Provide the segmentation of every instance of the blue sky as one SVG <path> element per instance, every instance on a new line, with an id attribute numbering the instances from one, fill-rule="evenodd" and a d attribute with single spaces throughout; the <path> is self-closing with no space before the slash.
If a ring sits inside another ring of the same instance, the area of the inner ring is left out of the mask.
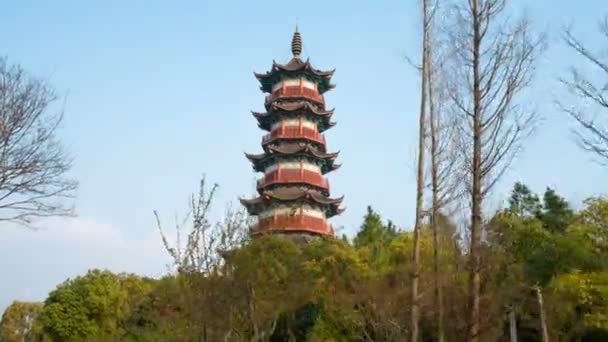
<path id="1" fill-rule="evenodd" d="M 151 211 L 157 208 L 169 225 L 175 212 L 184 213 L 188 194 L 195 190 L 201 174 L 221 184 L 217 205 L 218 215 L 225 203 L 252 193 L 255 174 L 242 152 L 259 152 L 262 133 L 248 111 L 263 109 L 263 97 L 252 71 L 268 71 L 273 59 L 285 63 L 290 57 L 290 39 L 297 21 L 303 37 L 304 53 L 318 69 L 337 69 L 334 80 L 338 87 L 327 94 L 328 107 L 335 107 L 337 126 L 326 133 L 330 150 L 340 150 L 341 169 L 329 175 L 333 195 L 345 195 L 346 212 L 332 221 L 350 235 L 355 231 L 368 204 L 406 229 L 412 224 L 415 182 L 414 170 L 419 78 L 404 56 L 418 57 L 419 25 L 417 1 L 227 1 L 18 1 L 5 3 L 0 13 L 1 53 L 36 75 L 48 78 L 65 100 L 66 119 L 61 135 L 75 158 L 74 176 L 81 182 L 76 204 L 79 218 L 71 220 L 51 220 L 41 223 L 41 231 L 33 232 L 11 227 L 0 227 L 0 291 L 0 311 L 13 299 L 40 300 L 61 281 L 95 267 L 157 275 L 164 273 L 164 258 Z M 495 191 L 491 205 L 499 205 L 516 179 L 525 182 L 538 192 L 551 185 L 576 205 L 587 196 L 605 193 L 605 171 L 573 144 L 571 121 L 553 107 L 553 100 L 564 95 L 556 80 L 576 58 L 559 42 L 558 31 L 564 24 L 575 23 L 576 32 L 593 45 L 596 23 L 605 8 L 604 0 L 558 1 L 545 0 L 511 1 L 515 13 L 527 12 L 537 29 L 547 31 L 550 44 L 539 65 L 536 81 L 527 96 L 545 119 Z"/>

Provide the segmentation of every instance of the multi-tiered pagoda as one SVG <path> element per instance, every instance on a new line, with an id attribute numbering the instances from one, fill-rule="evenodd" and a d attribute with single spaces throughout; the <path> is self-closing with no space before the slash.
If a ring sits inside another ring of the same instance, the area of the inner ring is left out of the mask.
<path id="1" fill-rule="evenodd" d="M 316 236 L 334 236 L 334 230 L 328 222 L 329 218 L 342 212 L 340 205 L 342 198 L 330 198 L 330 185 L 324 175 L 338 168 L 335 163 L 338 153 L 327 153 L 326 142 L 323 132 L 336 124 L 330 120 L 334 110 L 326 110 L 323 93 L 335 87 L 329 82 L 334 71 L 321 71 L 313 68 L 309 62 L 301 59 L 302 41 L 297 28 L 292 41 L 293 58 L 285 65 L 274 62 L 269 72 L 255 75 L 261 84 L 261 90 L 267 94 L 265 102 L 266 113 L 253 112 L 260 128 L 269 132 L 262 139 L 263 154 L 245 154 L 252 163 L 254 170 L 264 174 L 257 184 L 258 197 L 253 199 L 241 199 L 241 203 L 246 207 L 250 214 L 258 217 L 258 224 L 251 231 L 252 236 L 268 233 L 287 235 L 294 238 L 307 241 Z"/>

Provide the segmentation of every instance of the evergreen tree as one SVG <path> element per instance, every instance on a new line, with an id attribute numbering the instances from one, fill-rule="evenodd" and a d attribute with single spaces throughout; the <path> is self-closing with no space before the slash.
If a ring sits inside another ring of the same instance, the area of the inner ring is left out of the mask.
<path id="1" fill-rule="evenodd" d="M 535 217 L 543 222 L 543 227 L 548 230 L 555 233 L 564 233 L 566 228 L 572 221 L 574 213 L 569 204 L 563 197 L 559 196 L 554 189 L 547 188 L 543 196 L 542 203 L 537 194 L 532 193 L 528 186 L 522 183 L 518 182 L 513 187 L 509 201 L 509 211 L 520 217 Z"/>
<path id="2" fill-rule="evenodd" d="M 375 270 L 379 271 L 387 264 L 389 256 L 387 249 L 391 241 L 393 241 L 397 235 L 395 224 L 389 221 L 385 226 L 379 214 L 374 211 L 371 206 L 367 206 L 367 211 L 359 231 L 354 239 L 354 246 L 362 252 L 366 260 L 372 265 Z"/>
<path id="3" fill-rule="evenodd" d="M 368 206 L 366 215 L 364 216 L 364 220 L 354 240 L 354 245 L 357 247 L 373 246 L 378 244 L 385 245 L 395 238 L 397 233 L 395 225 L 390 220 L 385 227 L 379 214 L 374 211 L 371 206 Z"/>
<path id="4" fill-rule="evenodd" d="M 565 199 L 557 194 L 555 190 L 547 188 L 543 197 L 543 209 L 539 217 L 543 222 L 545 228 L 552 232 L 560 233 L 564 233 L 567 227 L 572 221 L 574 213 L 569 204 Z"/>
<path id="5" fill-rule="evenodd" d="M 537 195 L 532 193 L 528 187 L 524 183 L 516 182 L 511 193 L 511 196 L 509 200 L 509 210 L 519 216 L 538 216 L 542 210 L 542 206 L 539 199 Z"/>
<path id="6" fill-rule="evenodd" d="M 396 225 L 390 220 L 388 220 L 386 227 L 386 233 L 388 238 L 391 239 L 395 238 L 396 237 L 398 232 L 397 229 Z"/>

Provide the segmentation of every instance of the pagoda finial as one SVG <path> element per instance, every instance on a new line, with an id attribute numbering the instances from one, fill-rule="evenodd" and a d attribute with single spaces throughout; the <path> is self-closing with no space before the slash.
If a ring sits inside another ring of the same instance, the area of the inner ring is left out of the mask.
<path id="1" fill-rule="evenodd" d="M 296 27 L 292 40 L 292 53 L 294 57 L 295 58 L 299 58 L 302 50 L 302 41 L 301 36 L 298 29 L 298 25 L 296 23 Z"/>

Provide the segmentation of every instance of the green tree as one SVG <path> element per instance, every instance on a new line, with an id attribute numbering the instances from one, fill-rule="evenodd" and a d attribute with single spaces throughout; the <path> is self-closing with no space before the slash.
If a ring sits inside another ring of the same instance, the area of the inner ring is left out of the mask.
<path id="1" fill-rule="evenodd" d="M 114 274 L 108 271 L 91 270 L 85 276 L 81 276 L 66 281 L 49 294 L 39 317 L 42 328 L 53 340 L 62 341 L 80 341 L 93 339 L 117 339 L 125 334 L 125 326 L 132 309 L 148 292 L 150 288 L 150 282 L 134 275 L 124 274 Z"/>
<path id="2" fill-rule="evenodd" d="M 550 284 L 550 297 L 553 304 L 553 317 L 560 327 L 559 334 L 561 339 L 568 341 L 578 340 L 588 333 L 599 330 L 603 332 L 604 338 L 608 336 L 608 271 L 602 272 L 572 272 L 557 276 Z"/>
<path id="3" fill-rule="evenodd" d="M 354 245 L 357 247 L 361 247 L 379 244 L 386 244 L 396 237 L 396 228 L 390 220 L 385 226 L 380 215 L 373 210 L 371 206 L 367 206 L 367 211 L 364 217 L 363 222 L 354 240 Z"/>
<path id="4" fill-rule="evenodd" d="M 270 235 L 266 235 L 252 241 L 237 251 L 227 261 L 226 271 L 230 277 L 226 294 L 230 295 L 231 313 L 229 319 L 233 321 L 234 333 L 240 336 L 245 336 L 248 341 L 266 341 L 273 333 L 283 313 L 293 311 L 307 303 L 306 296 L 310 288 L 301 285 L 300 276 L 296 271 L 301 250 L 291 240 Z"/>
<path id="5" fill-rule="evenodd" d="M 531 192 L 529 188 L 525 184 L 518 182 L 516 182 L 512 190 L 510 199 L 509 200 L 509 210 L 514 213 L 520 216 L 531 216 L 536 217 L 541 214 L 542 206 L 539 199 L 537 195 Z"/>
<path id="6" fill-rule="evenodd" d="M 296 273 L 304 277 L 300 280 L 303 286 L 311 290 L 309 297 L 310 301 L 317 304 L 320 309 L 316 316 L 315 321 L 308 338 L 314 341 L 350 341 L 360 339 L 363 333 L 364 321 L 361 310 L 357 310 L 360 306 L 362 301 L 361 296 L 362 289 L 366 289 L 370 278 L 370 270 L 368 266 L 352 246 L 339 240 L 323 239 L 303 246 L 302 253 Z"/>
<path id="7" fill-rule="evenodd" d="M 532 341 L 539 337 L 546 326 L 545 311 L 541 301 L 544 288 L 552 278 L 556 274 L 563 270 L 566 265 L 564 261 L 567 256 L 568 247 L 563 236 L 554 233 L 546 229 L 542 221 L 538 217 L 524 215 L 508 210 L 498 214 L 493 218 L 488 226 L 490 247 L 490 259 L 488 265 L 492 270 L 488 275 L 488 286 L 494 288 L 489 292 L 493 299 L 493 304 L 499 304 L 489 316 L 494 318 L 496 326 L 500 326 L 501 317 L 509 316 L 510 333 L 515 334 L 523 340 L 533 337 Z M 517 321 L 517 329 L 514 328 Z"/>
<path id="8" fill-rule="evenodd" d="M 218 319 L 213 320 L 209 319 L 208 312 L 218 308 L 208 299 L 217 295 L 216 288 L 210 283 L 201 284 L 202 278 L 195 278 L 195 274 L 189 273 L 165 276 L 154 283 L 151 289 L 143 300 L 133 307 L 132 312 L 128 320 L 126 340 L 145 341 L 187 341 L 196 340 L 209 341 L 198 337 L 204 334 L 205 327 L 214 327 Z M 222 316 L 223 311 L 217 310 L 218 316 Z M 209 335 L 214 336 L 210 330 Z"/>
<path id="9" fill-rule="evenodd" d="M 354 246 L 361 251 L 372 267 L 377 270 L 381 270 L 388 260 L 387 247 L 397 236 L 397 227 L 390 221 L 385 225 L 382 221 L 381 216 L 373 210 L 371 206 L 368 206 L 366 215 L 360 228 L 354 239 Z"/>
<path id="10" fill-rule="evenodd" d="M 578 213 L 574 213 L 567 202 L 552 189 L 548 188 L 543 197 L 543 203 L 535 216 L 531 210 L 513 210 L 513 208 L 538 208 L 538 202 L 533 194 L 520 184 L 515 187 L 512 205 L 508 210 L 500 213 L 493 218 L 488 226 L 490 244 L 492 251 L 493 282 L 497 285 L 494 294 L 495 301 L 503 301 L 505 306 L 518 314 L 519 337 L 532 336 L 540 336 L 542 325 L 542 293 L 549 293 L 548 301 L 549 313 L 555 325 L 552 330 L 561 336 L 583 333 L 589 329 L 600 329 L 600 325 L 585 325 L 582 318 L 572 314 L 570 307 L 579 314 L 585 310 L 594 317 L 595 313 L 591 308 L 602 307 L 595 304 L 585 308 L 584 304 L 576 301 L 586 294 L 585 289 L 577 286 L 593 279 L 598 283 L 597 273 L 607 270 L 608 242 L 608 202 L 601 199 L 590 199 L 585 201 L 586 207 Z M 580 296 L 571 294 L 579 290 Z M 579 324 L 578 328 L 574 328 L 571 324 Z M 562 300 L 565 304 L 563 307 L 559 304 Z M 518 205 L 522 203 L 534 205 Z"/>
<path id="11" fill-rule="evenodd" d="M 585 207 L 570 219 L 571 223 L 565 231 L 564 244 L 567 248 L 564 253 L 559 274 L 556 274 L 549 285 L 549 304 L 558 335 L 565 340 L 575 340 L 585 338 L 592 339 L 591 335 L 598 336 L 596 340 L 605 340 L 608 335 L 608 200 L 600 198 L 590 198 L 585 201 Z"/>
<path id="12" fill-rule="evenodd" d="M 571 222 L 574 216 L 574 211 L 571 209 L 570 204 L 553 189 L 547 188 L 541 201 L 538 195 L 533 193 L 528 186 L 520 182 L 516 182 L 512 190 L 509 200 L 509 211 L 521 217 L 535 217 L 542 221 L 544 228 L 552 232 L 563 233 Z"/>
<path id="13" fill-rule="evenodd" d="M 0 323 L 0 342 L 12 342 L 31 341 L 41 338 L 40 332 L 35 322 L 43 307 L 43 303 L 39 303 L 21 302 L 15 301 L 6 309 L 2 316 Z"/>
<path id="14" fill-rule="evenodd" d="M 552 232 L 564 233 L 569 224 L 571 223 L 574 216 L 574 213 L 567 201 L 556 193 L 552 188 L 547 188 L 543 197 L 543 206 L 542 211 L 539 215 L 539 217 L 543 222 L 545 228 Z"/>

